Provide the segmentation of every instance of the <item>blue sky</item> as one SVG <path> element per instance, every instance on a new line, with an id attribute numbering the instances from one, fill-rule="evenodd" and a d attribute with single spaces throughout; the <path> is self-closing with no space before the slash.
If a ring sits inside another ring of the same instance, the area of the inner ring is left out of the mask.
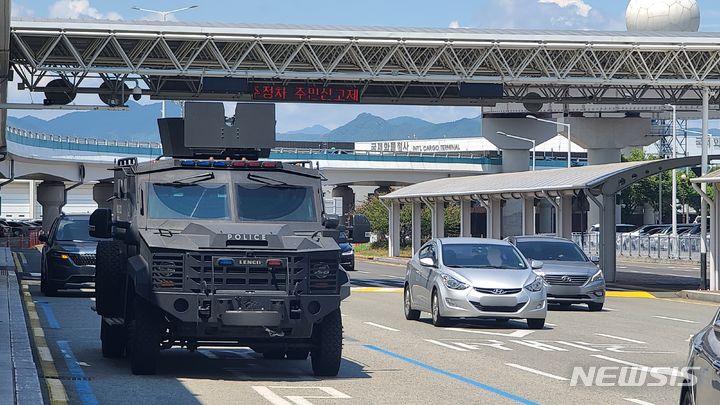
<path id="1" fill-rule="evenodd" d="M 198 8 L 176 14 L 173 18 L 183 21 L 243 23 L 271 23 L 345 25 L 383 25 L 387 26 L 513 28 L 625 30 L 624 15 L 628 0 L 447 0 L 443 2 L 435 0 L 367 0 L 359 1 L 337 0 L 170 0 L 12 0 L 13 16 L 45 18 L 49 17 L 68 18 L 105 18 L 131 20 L 142 19 L 156 19 L 157 15 L 131 10 L 132 6 L 166 10 L 197 4 Z M 441 122 L 479 115 L 479 108 L 371 106 L 321 106 L 310 104 L 279 104 L 277 108 L 278 116 L 278 130 L 282 132 L 317 124 L 334 128 L 348 121 L 361 112 L 368 112 L 387 118 L 405 115 L 415 116 L 434 122 Z M 720 31 L 720 2 L 716 0 L 699 0 L 702 16 L 701 31 Z M 21 116 L 32 114 L 46 118 L 60 114 L 57 112 L 42 112 L 13 111 L 10 115 Z M 14 101 L 31 102 L 29 93 L 11 90 L 10 98 Z M 79 96 L 77 102 L 96 103 L 94 99 L 82 100 Z M 36 103 L 43 98 L 40 94 L 34 94 L 33 99 Z"/>

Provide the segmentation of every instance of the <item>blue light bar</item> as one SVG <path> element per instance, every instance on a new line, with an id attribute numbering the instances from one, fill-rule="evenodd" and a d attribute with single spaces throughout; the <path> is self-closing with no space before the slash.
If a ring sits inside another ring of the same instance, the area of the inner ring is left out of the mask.
<path id="1" fill-rule="evenodd" d="M 234 260 L 230 258 L 220 258 L 222 259 L 218 259 L 217 264 L 224 267 L 231 266 L 234 264 Z"/>
<path id="2" fill-rule="evenodd" d="M 211 162 L 209 161 L 197 161 L 196 165 L 199 167 L 209 167 L 211 166 Z"/>
<path id="3" fill-rule="evenodd" d="M 213 164 L 214 167 L 227 167 L 229 166 L 229 162 L 225 161 L 214 161 Z"/>
<path id="4" fill-rule="evenodd" d="M 195 161 L 193 160 L 183 160 L 180 162 L 181 166 L 190 167 L 195 166 Z"/>

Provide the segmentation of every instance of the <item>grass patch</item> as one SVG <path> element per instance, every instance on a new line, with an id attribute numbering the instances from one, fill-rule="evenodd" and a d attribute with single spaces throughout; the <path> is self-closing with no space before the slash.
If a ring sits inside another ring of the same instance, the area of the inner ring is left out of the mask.
<path id="1" fill-rule="evenodd" d="M 374 247 L 368 243 L 366 244 L 355 244 L 353 247 L 357 256 L 366 257 L 388 257 L 388 251 L 387 247 Z M 410 258 L 412 255 L 412 249 L 410 246 L 405 248 L 401 248 L 400 257 Z"/>

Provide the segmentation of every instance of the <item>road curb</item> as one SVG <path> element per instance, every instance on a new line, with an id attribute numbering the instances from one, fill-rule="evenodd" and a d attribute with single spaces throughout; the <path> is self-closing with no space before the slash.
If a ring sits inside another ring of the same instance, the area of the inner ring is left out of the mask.
<path id="1" fill-rule="evenodd" d="M 693 300 L 698 301 L 703 301 L 707 302 L 720 303 L 720 293 L 716 292 L 703 291 L 697 290 L 683 290 L 676 293 L 680 298 Z"/>
<path id="2" fill-rule="evenodd" d="M 42 379 L 46 386 L 49 402 L 52 405 L 64 405 L 68 403 L 68 397 L 66 392 L 57 372 L 51 352 L 47 343 L 37 310 L 27 284 L 21 283 L 21 287 L 17 289 L 22 291 L 22 304 L 27 315 L 29 326 L 26 330 L 33 336 L 31 342 L 34 356 L 40 366 L 41 374 Z M 23 269 L 16 254 L 12 253 L 17 269 Z M 39 382 L 37 391 L 40 396 Z M 42 403 L 42 398 L 40 401 L 34 403 Z M 38 378 L 36 369 L 36 378 Z"/>

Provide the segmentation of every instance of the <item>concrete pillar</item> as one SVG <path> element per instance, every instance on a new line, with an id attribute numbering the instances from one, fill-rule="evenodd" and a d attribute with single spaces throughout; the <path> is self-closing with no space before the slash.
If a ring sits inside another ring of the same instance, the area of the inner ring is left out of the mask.
<path id="1" fill-rule="evenodd" d="M 537 226 L 538 232 L 542 234 L 546 234 L 553 233 L 553 205 L 545 199 L 541 199 L 537 205 L 538 217 L 538 221 Z"/>
<path id="2" fill-rule="evenodd" d="M 412 204 L 412 217 L 411 221 L 412 233 L 412 247 L 413 253 L 418 252 L 422 244 L 422 212 L 423 208 L 421 202 L 415 202 L 415 200 Z"/>
<path id="3" fill-rule="evenodd" d="M 112 197 L 114 191 L 114 187 L 113 183 L 109 182 L 100 182 L 93 185 L 93 200 L 98 204 L 98 208 L 112 208 L 112 202 L 107 200 Z"/>
<path id="4" fill-rule="evenodd" d="M 615 227 L 616 223 L 615 212 L 615 207 L 613 203 L 607 204 L 603 203 L 603 208 L 601 212 L 600 235 L 600 267 L 603 271 L 606 282 L 614 282 L 616 269 L 616 236 Z M 611 198 L 605 198 L 606 201 Z"/>
<path id="5" fill-rule="evenodd" d="M 489 212 L 487 216 L 488 220 L 488 233 L 487 237 L 494 239 L 501 239 L 502 206 L 502 200 L 496 199 L 492 199 L 487 202 L 490 208 Z"/>
<path id="6" fill-rule="evenodd" d="M 643 224 L 652 224 L 656 223 L 656 220 L 655 211 L 653 207 L 650 203 L 645 203 L 643 206 Z"/>
<path id="7" fill-rule="evenodd" d="M 348 213 L 353 211 L 355 203 L 355 195 L 353 189 L 346 185 L 341 185 L 336 187 L 332 191 L 332 197 L 338 197 L 342 198 L 342 208 L 343 216 L 347 217 Z"/>
<path id="8" fill-rule="evenodd" d="M 472 201 L 463 199 L 460 203 L 460 237 L 472 237 L 471 221 L 472 211 Z"/>
<path id="9" fill-rule="evenodd" d="M 502 149 L 502 172 L 505 173 L 525 171 L 528 171 L 530 166 L 529 149 Z"/>
<path id="10" fill-rule="evenodd" d="M 38 186 L 37 193 L 37 199 L 43 209 L 43 223 L 42 221 L 43 230 L 47 233 L 55 219 L 59 216 L 62 208 L 66 202 L 66 195 L 64 183 L 57 181 L 44 181 Z"/>
<path id="11" fill-rule="evenodd" d="M 401 209 L 399 201 L 395 200 L 392 200 L 389 205 L 389 221 L 388 244 L 388 253 L 389 257 L 396 257 L 400 256 L 400 213 Z"/>
<path id="12" fill-rule="evenodd" d="M 36 183 L 33 179 L 27 182 L 28 186 L 28 219 L 35 219 L 37 214 L 35 209 L 36 207 L 36 203 L 37 199 L 36 194 L 37 194 L 36 189 Z"/>
<path id="13" fill-rule="evenodd" d="M 436 201 L 431 204 L 431 228 L 432 238 L 440 238 L 444 237 L 445 233 L 444 226 L 444 219 L 445 215 L 444 208 L 444 201 Z"/>
<path id="14" fill-rule="evenodd" d="M 559 212 L 556 213 L 556 219 L 557 223 L 556 230 L 556 235 L 560 237 L 571 239 L 572 233 L 572 197 L 561 197 L 559 203 Z"/>
<path id="15" fill-rule="evenodd" d="M 527 198 L 523 200 L 523 235 L 535 235 L 535 213 L 534 198 Z"/>

